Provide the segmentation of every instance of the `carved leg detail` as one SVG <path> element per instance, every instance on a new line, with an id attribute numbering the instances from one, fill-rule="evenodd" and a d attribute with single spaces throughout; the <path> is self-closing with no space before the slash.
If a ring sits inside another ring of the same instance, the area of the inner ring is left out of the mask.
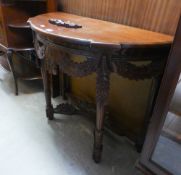
<path id="1" fill-rule="evenodd" d="M 94 132 L 94 143 L 93 158 L 96 163 L 99 163 L 101 160 L 102 151 L 103 147 L 103 130 L 104 126 L 105 108 L 106 103 L 107 105 L 109 90 L 109 77 L 110 73 L 109 68 L 107 57 L 102 57 L 100 66 L 98 69 L 97 74 L 96 97 L 97 108 L 96 123 L 96 128 Z"/>
<path id="2" fill-rule="evenodd" d="M 8 62 L 12 73 L 13 74 L 15 89 L 15 95 L 18 95 L 18 84 L 17 79 L 18 79 L 14 68 L 13 59 L 12 61 L 13 57 L 13 52 L 8 50 L 7 53 Z"/>
<path id="3" fill-rule="evenodd" d="M 54 111 L 53 106 L 51 102 L 51 76 L 44 66 L 44 64 L 42 61 L 41 69 L 43 80 L 44 88 L 46 103 L 46 113 L 47 117 L 49 120 L 53 120 L 54 118 Z"/>
<path id="4" fill-rule="evenodd" d="M 103 146 L 103 131 L 104 115 L 104 106 L 99 106 L 98 104 L 97 109 L 97 114 L 96 125 L 96 129 L 94 131 L 94 143 L 93 158 L 96 163 L 99 163 L 101 161 Z"/>

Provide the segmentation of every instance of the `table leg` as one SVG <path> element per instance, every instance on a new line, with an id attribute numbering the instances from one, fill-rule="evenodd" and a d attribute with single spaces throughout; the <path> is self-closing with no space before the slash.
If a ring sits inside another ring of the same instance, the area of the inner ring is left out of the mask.
<path id="1" fill-rule="evenodd" d="M 107 103 L 108 99 L 109 89 L 110 80 L 109 79 L 110 73 L 108 64 L 107 59 L 108 58 L 104 57 L 103 58 L 100 65 L 101 65 L 98 69 L 97 74 L 96 93 L 97 115 L 96 113 L 96 127 L 94 133 L 94 143 L 93 158 L 96 163 L 99 163 L 101 160 L 102 151 L 103 147 L 103 133 L 104 125 L 105 111 L 105 107 Z"/>
<path id="2" fill-rule="evenodd" d="M 13 52 L 10 50 L 8 50 L 7 53 L 8 62 L 12 73 L 13 75 L 15 87 L 15 95 L 18 95 L 18 86 L 17 79 L 18 79 L 14 68 L 13 59 L 12 61 L 13 57 Z"/>
<path id="3" fill-rule="evenodd" d="M 97 110 L 96 123 L 96 127 L 94 133 L 94 143 L 93 158 L 96 163 L 99 163 L 101 160 L 102 151 L 103 147 L 103 131 L 104 115 L 104 105 L 98 104 L 97 105 Z"/>
<path id="4" fill-rule="evenodd" d="M 46 113 L 47 117 L 49 120 L 53 120 L 54 118 L 54 111 L 53 106 L 51 102 L 51 76 L 49 72 L 47 71 L 44 65 L 44 62 L 42 62 L 41 69 L 43 80 L 44 88 L 46 103 Z"/>

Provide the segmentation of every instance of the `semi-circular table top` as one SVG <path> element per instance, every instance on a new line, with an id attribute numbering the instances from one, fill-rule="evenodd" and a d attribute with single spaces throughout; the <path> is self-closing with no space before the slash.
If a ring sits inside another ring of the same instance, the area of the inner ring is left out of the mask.
<path id="1" fill-rule="evenodd" d="M 159 33 L 133 27 L 95 19 L 79 16 L 67 13 L 59 12 L 53 12 L 55 13 L 50 13 L 42 14 L 31 18 L 27 21 L 30 23 L 32 30 L 33 30 L 53 40 L 56 39 L 56 40 L 66 39 L 78 42 L 87 42 L 92 45 L 97 44 L 109 44 L 118 46 L 123 44 L 130 45 L 162 45 L 171 44 L 173 40 L 173 37 L 169 35 Z M 49 23 L 49 19 L 59 19 L 65 21 L 69 21 L 82 26 L 82 28 L 72 29 L 74 28 L 66 28 L 61 26 L 57 26 Z"/>

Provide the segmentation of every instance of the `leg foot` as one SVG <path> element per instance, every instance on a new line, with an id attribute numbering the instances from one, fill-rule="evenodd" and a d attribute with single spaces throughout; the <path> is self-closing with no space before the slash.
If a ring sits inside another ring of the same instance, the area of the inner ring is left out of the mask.
<path id="1" fill-rule="evenodd" d="M 46 115 L 49 120 L 53 120 L 54 118 L 54 110 L 52 105 L 50 108 L 50 106 L 46 108 Z"/>
<path id="2" fill-rule="evenodd" d="M 101 159 L 102 155 L 101 157 L 102 152 L 102 148 L 101 150 L 99 149 L 94 148 L 93 157 L 94 162 L 96 163 L 100 163 L 101 161 Z"/>
<path id="3" fill-rule="evenodd" d="M 102 143 L 103 137 L 103 131 L 95 130 L 94 133 L 94 141 L 93 156 L 93 161 L 94 159 L 95 163 L 99 163 L 101 162 L 102 154 L 103 147 Z"/>

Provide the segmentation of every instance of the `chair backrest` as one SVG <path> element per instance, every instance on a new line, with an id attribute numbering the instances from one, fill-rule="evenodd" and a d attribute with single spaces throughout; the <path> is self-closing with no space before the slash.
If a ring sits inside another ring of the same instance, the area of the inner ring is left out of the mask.
<path id="1" fill-rule="evenodd" d="M 154 31 L 169 34 L 174 35 L 178 21 L 181 9 L 181 0 L 58 0 L 59 10 L 63 10 L 62 11 L 80 15 L 110 21 L 137 27 Z"/>

